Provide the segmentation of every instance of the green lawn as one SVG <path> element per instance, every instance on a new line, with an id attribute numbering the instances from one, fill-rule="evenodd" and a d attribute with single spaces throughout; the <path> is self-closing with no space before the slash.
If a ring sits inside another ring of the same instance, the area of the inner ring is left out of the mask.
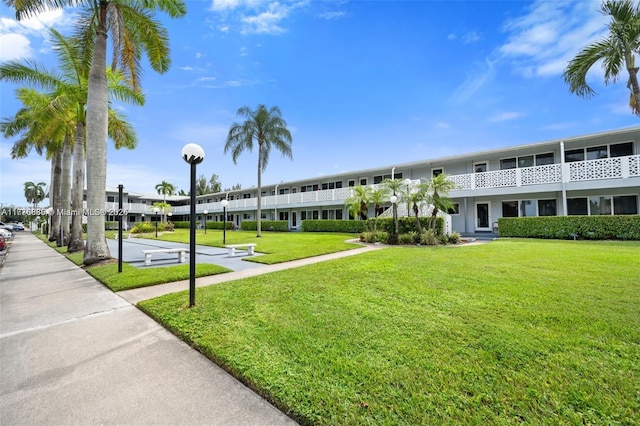
<path id="1" fill-rule="evenodd" d="M 87 272 L 104 284 L 114 292 L 171 282 L 185 280 L 189 279 L 189 264 L 173 266 L 149 268 L 138 268 L 125 263 L 122 266 L 122 272 L 118 273 L 118 262 L 105 265 L 87 267 Z M 229 269 L 218 265 L 202 263 L 196 265 L 196 277 L 214 275 L 232 271 Z"/>
<path id="2" fill-rule="evenodd" d="M 273 264 L 305 258 L 357 248 L 357 244 L 346 243 L 345 240 L 357 238 L 357 234 L 317 233 L 289 232 L 284 233 L 272 232 L 263 232 L 261 237 L 257 239 L 255 231 L 226 231 L 226 244 L 257 243 L 256 251 L 267 255 L 257 257 L 247 258 L 243 260 L 266 264 Z M 206 235 L 203 230 L 197 230 L 196 240 L 198 244 L 220 247 L 224 247 L 222 230 L 207 230 Z M 189 229 L 177 229 L 173 232 L 166 232 L 159 235 L 158 239 L 185 243 L 189 243 Z M 144 238 L 154 238 L 154 234 L 146 234 Z"/>
<path id="3" fill-rule="evenodd" d="M 484 245 L 461 247 L 400 247 L 199 289 L 195 308 L 187 309 L 185 294 L 179 293 L 140 303 L 141 308 L 303 424 L 385 424 L 390 425 L 451 424 L 639 424 L 640 413 L 640 242 L 500 240 Z"/>

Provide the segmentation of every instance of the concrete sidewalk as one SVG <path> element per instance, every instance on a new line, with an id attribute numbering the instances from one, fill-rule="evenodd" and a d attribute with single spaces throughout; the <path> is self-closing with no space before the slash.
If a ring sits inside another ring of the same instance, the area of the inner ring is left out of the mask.
<path id="1" fill-rule="evenodd" d="M 178 339 L 125 300 L 112 292 L 28 232 L 17 233 L 5 264 L 0 272 L 0 425 L 70 425 L 77 424 L 180 425 L 278 425 L 296 424 L 292 420 L 217 366 Z"/>

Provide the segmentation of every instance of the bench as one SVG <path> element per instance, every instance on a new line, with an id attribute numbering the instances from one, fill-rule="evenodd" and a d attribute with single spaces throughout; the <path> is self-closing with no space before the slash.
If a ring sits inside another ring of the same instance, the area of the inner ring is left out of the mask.
<path id="1" fill-rule="evenodd" d="M 228 249 L 229 255 L 230 257 L 234 257 L 236 253 L 236 249 L 242 249 L 246 248 L 247 252 L 250 256 L 254 254 L 254 249 L 257 245 L 254 243 L 246 243 L 248 244 L 243 244 L 227 245 L 224 247 Z"/>
<path id="2" fill-rule="evenodd" d="M 185 259 L 186 255 L 185 254 L 187 250 L 186 248 L 167 248 L 164 249 L 141 250 L 145 255 L 145 259 L 144 266 L 151 266 L 151 260 L 152 254 L 157 253 L 178 253 L 178 263 L 185 263 Z"/>

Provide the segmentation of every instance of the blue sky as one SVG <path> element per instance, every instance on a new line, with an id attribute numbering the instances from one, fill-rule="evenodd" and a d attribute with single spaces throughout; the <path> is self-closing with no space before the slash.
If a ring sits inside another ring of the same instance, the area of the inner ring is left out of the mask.
<path id="1" fill-rule="evenodd" d="M 107 186 L 116 186 L 121 180 L 129 191 L 153 193 L 162 179 L 188 191 L 189 166 L 179 157 L 182 146 L 193 141 L 205 149 L 205 160 L 198 168 L 198 175 L 218 174 L 224 188 L 240 183 L 244 189 L 256 185 L 257 152 L 242 154 L 236 166 L 223 149 L 227 132 L 240 106 L 279 105 L 293 135 L 293 162 L 273 151 L 262 183 L 268 184 L 483 150 L 640 125 L 627 106 L 626 75 L 615 85 L 605 86 L 600 69 L 594 69 L 587 79 L 599 95 L 587 101 L 569 93 L 561 75 L 565 65 L 582 46 L 603 36 L 607 19 L 599 13 L 599 1 L 333 1 L 188 0 L 186 17 L 174 21 L 159 15 L 171 38 L 172 69 L 160 76 L 146 66 L 142 84 L 147 99 L 144 107 L 116 104 L 135 127 L 140 142 L 134 151 L 109 149 Z M 72 30 L 73 10 L 49 12 L 29 21 L 15 22 L 12 12 L 3 5 L 0 9 L 0 61 L 27 57 L 55 67 L 45 28 L 52 26 L 64 33 Z M 0 203 L 26 205 L 22 187 L 25 181 L 49 181 L 49 164 L 35 153 L 23 160 L 10 160 L 9 152 L 13 141 L 2 139 L 0 146 Z M 20 106 L 14 98 L 15 85 L 0 85 L 0 117 L 11 117 Z"/>

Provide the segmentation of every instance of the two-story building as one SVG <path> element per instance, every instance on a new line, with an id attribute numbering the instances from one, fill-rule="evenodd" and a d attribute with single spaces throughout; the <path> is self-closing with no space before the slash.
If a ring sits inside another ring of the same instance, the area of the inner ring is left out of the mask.
<path id="1" fill-rule="evenodd" d="M 450 212 L 452 230 L 463 234 L 494 231 L 498 218 L 507 217 L 573 215 L 638 214 L 640 206 L 640 127 L 626 129 L 432 159 L 275 184 L 262 186 L 262 219 L 287 220 L 291 229 L 299 229 L 304 219 L 350 219 L 344 202 L 351 194 L 351 187 L 359 185 L 376 185 L 388 178 L 403 179 L 408 186 L 444 172 L 458 185 L 449 195 L 456 205 Z M 221 193 L 197 196 L 197 220 L 207 221 L 221 221 L 223 217 L 222 199 L 228 199 L 227 218 L 238 226 L 244 220 L 256 220 L 257 204 L 256 187 Z M 129 223 L 141 220 L 144 213 L 146 220 L 153 220 L 152 202 L 162 200 L 162 196 L 127 193 L 125 207 Z M 166 199 L 172 206 L 173 220 L 187 220 L 189 212 L 189 197 L 172 196 Z M 116 207 L 118 188 L 109 188 L 107 209 Z M 399 214 L 408 214 L 407 207 L 399 205 Z"/>

